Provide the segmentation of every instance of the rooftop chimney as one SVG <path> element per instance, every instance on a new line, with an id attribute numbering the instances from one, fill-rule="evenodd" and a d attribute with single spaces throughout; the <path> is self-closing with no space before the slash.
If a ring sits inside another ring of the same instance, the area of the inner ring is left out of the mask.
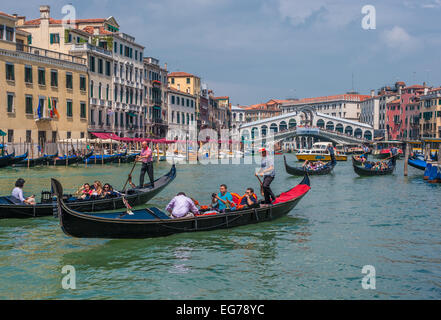
<path id="1" fill-rule="evenodd" d="M 375 90 L 371 90 L 370 93 L 371 97 L 374 97 L 375 93 Z"/>
<path id="2" fill-rule="evenodd" d="M 40 19 L 49 19 L 50 17 L 50 6 L 48 5 L 41 5 L 40 8 Z"/>
<path id="3" fill-rule="evenodd" d="M 167 63 L 164 64 L 164 68 L 167 72 Z"/>

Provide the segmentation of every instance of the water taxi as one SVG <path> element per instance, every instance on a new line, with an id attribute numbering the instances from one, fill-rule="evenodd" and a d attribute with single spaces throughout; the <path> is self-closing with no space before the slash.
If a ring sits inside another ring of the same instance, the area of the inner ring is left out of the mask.
<path id="1" fill-rule="evenodd" d="M 330 161 L 331 157 L 326 147 L 330 144 L 327 142 L 317 142 L 313 144 L 311 149 L 305 150 L 300 150 L 296 155 L 298 161 L 307 161 L 305 160 L 312 161 Z M 347 161 L 347 156 L 343 153 L 337 150 L 335 156 L 337 161 Z"/>

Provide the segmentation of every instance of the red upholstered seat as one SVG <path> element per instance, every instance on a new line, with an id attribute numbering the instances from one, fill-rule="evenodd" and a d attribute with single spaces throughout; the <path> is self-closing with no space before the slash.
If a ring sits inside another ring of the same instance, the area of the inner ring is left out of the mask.
<path id="1" fill-rule="evenodd" d="M 311 188 L 311 187 L 305 184 L 300 184 L 288 191 L 280 194 L 280 196 L 273 201 L 272 204 L 282 203 L 296 198 L 303 195 L 308 192 Z"/>

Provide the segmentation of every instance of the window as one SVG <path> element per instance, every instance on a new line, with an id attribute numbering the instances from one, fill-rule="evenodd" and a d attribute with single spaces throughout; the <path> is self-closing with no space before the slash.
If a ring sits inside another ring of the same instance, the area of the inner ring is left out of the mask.
<path id="1" fill-rule="evenodd" d="M 90 86 L 90 97 L 94 98 L 93 97 L 93 93 L 94 85 L 93 81 L 91 81 Z"/>
<path id="2" fill-rule="evenodd" d="M 54 87 L 58 87 L 58 74 L 57 70 L 51 70 L 51 86 Z"/>
<path id="3" fill-rule="evenodd" d="M 13 41 L 14 35 L 14 28 L 8 27 L 6 27 L 6 40 L 9 41 Z"/>
<path id="4" fill-rule="evenodd" d="M 109 85 L 107 85 L 106 90 L 106 100 L 109 100 Z"/>
<path id="5" fill-rule="evenodd" d="M 118 53 L 117 52 L 118 45 L 117 42 L 114 42 L 114 53 Z"/>
<path id="6" fill-rule="evenodd" d="M 103 123 L 102 120 L 102 110 L 99 110 L 98 123 L 100 125 L 104 124 Z"/>
<path id="7" fill-rule="evenodd" d="M 115 127 L 118 127 L 118 113 L 115 113 L 114 116 L 114 123 Z"/>
<path id="8" fill-rule="evenodd" d="M 124 54 L 123 53 L 123 46 L 124 45 L 120 44 L 120 55 Z"/>
<path id="9" fill-rule="evenodd" d="M 6 80 L 14 81 L 15 80 L 14 71 L 14 64 L 6 62 Z"/>
<path id="10" fill-rule="evenodd" d="M 83 132 L 80 133 L 80 138 L 83 139 L 84 139 L 85 135 L 85 133 Z"/>
<path id="11" fill-rule="evenodd" d="M 80 90 L 82 91 L 86 91 L 86 77 L 82 75 L 80 75 Z"/>
<path id="12" fill-rule="evenodd" d="M 188 99 L 186 99 L 186 106 L 189 107 L 190 105 L 190 100 Z"/>
<path id="13" fill-rule="evenodd" d="M 189 84 L 190 84 L 190 78 L 186 78 L 186 83 Z"/>
<path id="14" fill-rule="evenodd" d="M 14 139 L 13 134 L 14 134 L 14 130 L 9 129 L 8 132 L 7 137 L 8 135 L 8 143 L 13 143 Z"/>
<path id="15" fill-rule="evenodd" d="M 94 113 L 94 109 L 91 109 L 90 112 L 90 121 L 91 125 L 95 125 Z"/>
<path id="16" fill-rule="evenodd" d="M 135 60 L 138 60 L 138 52 L 139 51 L 135 50 Z"/>
<path id="17" fill-rule="evenodd" d="M 175 104 L 180 105 L 180 97 L 176 97 L 177 103 Z"/>
<path id="18" fill-rule="evenodd" d="M 8 92 L 7 95 L 7 112 L 10 113 L 14 112 L 14 93 L 12 93 Z"/>
<path id="19" fill-rule="evenodd" d="M 32 131 L 30 130 L 26 130 L 26 143 L 31 143 L 31 135 Z"/>
<path id="20" fill-rule="evenodd" d="M 98 73 L 103 74 L 103 61 L 102 59 L 98 59 Z"/>
<path id="21" fill-rule="evenodd" d="M 69 131 L 67 131 L 67 139 L 71 139 L 71 132 Z"/>
<path id="22" fill-rule="evenodd" d="M 117 92 L 118 94 L 117 90 L 117 86 L 115 84 L 114 91 L 114 101 L 117 101 Z"/>
<path id="23" fill-rule="evenodd" d="M 80 117 L 84 119 L 85 117 L 86 119 L 86 103 L 84 102 L 80 102 Z"/>
<path id="24" fill-rule="evenodd" d="M 172 85 L 173 84 L 175 83 L 174 78 L 171 79 L 171 80 Z"/>
<path id="25" fill-rule="evenodd" d="M 32 80 L 32 66 L 26 65 L 25 66 L 25 83 L 30 83 L 34 82 Z"/>
<path id="26" fill-rule="evenodd" d="M 45 83 L 45 69 L 43 68 L 38 68 L 38 83 L 39 85 L 43 85 L 44 87 Z"/>
<path id="27" fill-rule="evenodd" d="M 108 76 L 112 75 L 111 74 L 111 65 L 110 61 L 106 61 L 106 70 L 105 74 Z"/>
<path id="28" fill-rule="evenodd" d="M 25 98 L 25 113 L 28 114 L 33 114 L 33 99 L 32 95 L 26 95 Z"/>
<path id="29" fill-rule="evenodd" d="M 171 103 L 174 104 L 175 104 L 175 96 L 172 95 L 171 98 Z"/>
<path id="30" fill-rule="evenodd" d="M 90 71 L 95 72 L 95 57 L 91 56 L 89 61 L 89 65 Z"/>
<path id="31" fill-rule="evenodd" d="M 51 33 L 50 36 L 50 42 L 51 44 L 58 43 L 60 42 L 59 35 L 58 33 Z"/>
<path id="32" fill-rule="evenodd" d="M 71 89 L 73 88 L 72 77 L 72 73 L 68 72 L 66 72 L 66 87 L 67 89 Z"/>
<path id="33" fill-rule="evenodd" d="M 100 82 L 98 88 L 99 89 L 98 92 L 98 98 L 101 99 L 102 97 L 101 92 L 101 88 L 102 86 Z"/>
<path id="34" fill-rule="evenodd" d="M 67 117 L 72 117 L 73 112 L 72 111 L 72 100 L 67 100 L 67 107 L 66 111 Z"/>

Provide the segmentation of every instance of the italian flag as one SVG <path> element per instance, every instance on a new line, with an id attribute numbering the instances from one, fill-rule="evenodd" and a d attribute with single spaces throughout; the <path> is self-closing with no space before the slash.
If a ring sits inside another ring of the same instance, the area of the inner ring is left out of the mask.
<path id="1" fill-rule="evenodd" d="M 51 100 L 48 96 L 48 111 L 50 118 L 53 118 L 53 112 L 51 104 Z"/>

